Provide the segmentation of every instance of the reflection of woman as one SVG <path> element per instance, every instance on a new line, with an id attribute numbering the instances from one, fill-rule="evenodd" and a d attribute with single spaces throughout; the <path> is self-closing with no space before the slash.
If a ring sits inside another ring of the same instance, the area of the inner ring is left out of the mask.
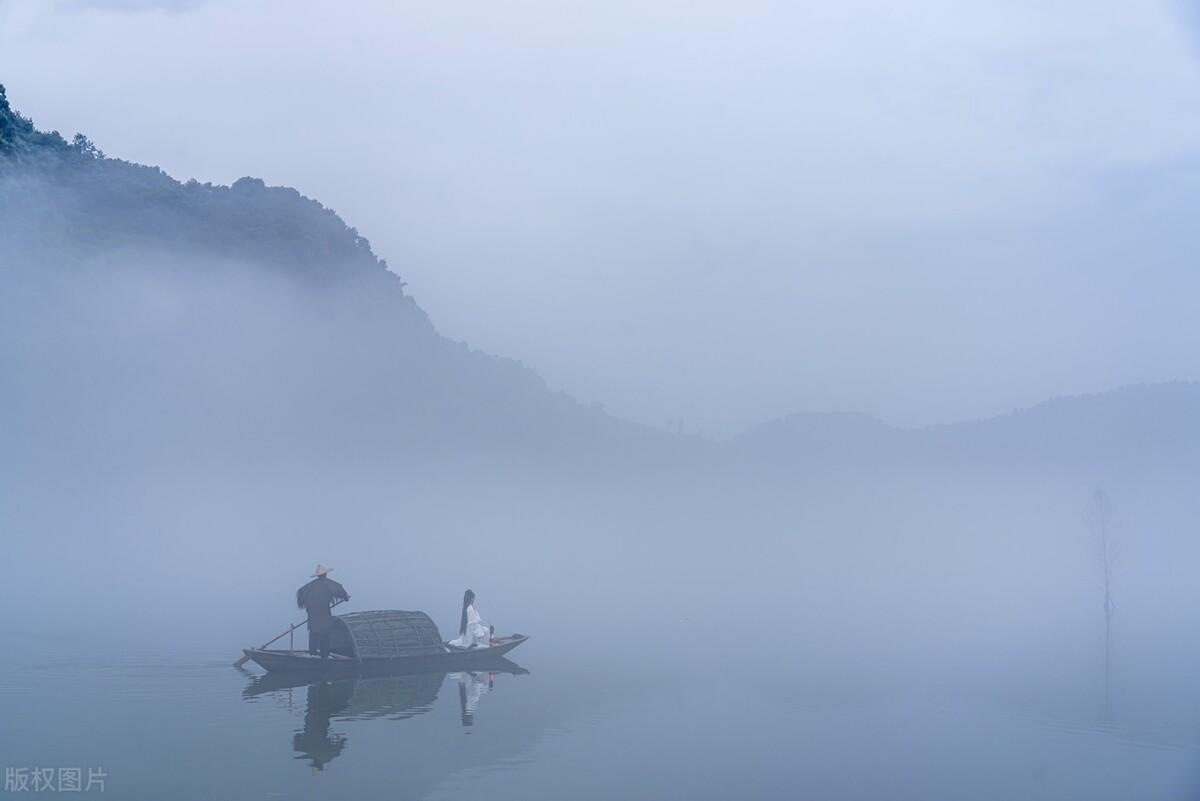
<path id="1" fill-rule="evenodd" d="M 460 620 L 459 637 L 449 642 L 452 647 L 462 648 L 485 647 L 491 642 L 488 628 L 484 625 L 474 605 L 475 595 L 469 588 L 464 594 L 462 611 Z"/>
<path id="2" fill-rule="evenodd" d="M 452 674 L 458 679 L 461 721 L 464 727 L 472 727 L 474 720 L 474 714 L 481 696 L 485 691 L 492 689 L 492 674 L 488 673 L 486 682 L 482 675 L 471 672 Z"/>

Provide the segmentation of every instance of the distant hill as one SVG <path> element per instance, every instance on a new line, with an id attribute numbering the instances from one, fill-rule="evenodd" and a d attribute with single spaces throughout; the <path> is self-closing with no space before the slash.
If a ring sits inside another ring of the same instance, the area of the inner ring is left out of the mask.
<path id="1" fill-rule="evenodd" d="M 0 85 L 0 170 L 5 178 L 0 203 L 4 204 L 3 230 L 8 247 L 23 246 L 25 257 L 56 262 L 92 258 L 96 253 L 130 248 L 184 252 L 194 256 L 245 260 L 261 267 L 274 267 L 295 278 L 335 280 L 367 280 L 391 287 L 400 299 L 402 283 L 372 251 L 370 243 L 332 211 L 289 187 L 267 187 L 262 180 L 246 177 L 229 186 L 177 181 L 159 169 L 107 157 L 80 133 L 69 143 L 56 132 L 42 132 L 10 107 L 4 88 Z M 405 314 L 422 316 L 413 304 L 406 303 Z"/>
<path id="2" fill-rule="evenodd" d="M 1175 383 L 1132 386 L 1104 393 L 1060 398 L 995 418 L 912 429 L 895 428 L 865 415 L 796 414 L 759 425 L 736 438 L 732 444 L 742 463 L 803 472 L 837 470 L 876 472 L 915 471 L 1064 471 L 1102 474 L 1152 470 L 1194 472 L 1200 470 L 1200 383 Z"/>
<path id="3" fill-rule="evenodd" d="M 482 353 L 442 337 L 368 241 L 332 211 L 297 191 L 245 177 L 229 187 L 178 181 L 156 168 L 107 157 L 87 139 L 44 132 L 13 110 L 0 87 L 0 282 L 0 415 L 14 435 L 6 442 L 8 457 L 25 465 L 356 462 L 423 463 L 434 457 L 468 462 L 482 453 L 494 460 L 589 464 L 626 458 L 629 441 L 654 453 L 668 438 L 551 392 L 534 372 L 517 362 Z"/>

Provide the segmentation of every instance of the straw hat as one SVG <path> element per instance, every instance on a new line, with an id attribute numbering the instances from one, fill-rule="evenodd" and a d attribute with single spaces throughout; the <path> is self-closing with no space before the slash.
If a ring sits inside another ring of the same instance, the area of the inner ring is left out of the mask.
<path id="1" fill-rule="evenodd" d="M 321 564 L 318 564 L 313 574 L 312 573 L 313 577 L 321 577 L 332 571 L 333 569 Z"/>

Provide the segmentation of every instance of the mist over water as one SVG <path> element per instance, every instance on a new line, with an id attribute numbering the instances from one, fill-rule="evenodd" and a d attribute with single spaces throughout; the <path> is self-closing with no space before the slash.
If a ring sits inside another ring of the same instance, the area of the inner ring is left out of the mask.
<path id="1" fill-rule="evenodd" d="M 184 798 L 275 792 L 306 798 L 337 790 L 365 798 L 495 792 L 506 798 L 552 795 L 561 782 L 580 783 L 573 797 L 727 797 L 739 787 L 749 798 L 811 793 L 857 799 L 900 789 L 901 797 L 949 797 L 970 788 L 976 797 L 1183 797 L 1194 788 L 1197 649 L 1184 634 L 1195 592 L 1183 569 L 1196 553 L 1182 521 L 1194 507 L 1186 486 L 1131 486 L 1121 495 L 1124 520 L 1143 519 L 1145 535 L 1123 527 L 1111 693 L 1105 697 L 1099 574 L 1071 481 L 814 482 L 793 487 L 718 480 L 594 483 L 336 475 L 136 480 L 81 492 L 23 494 L 20 519 L 6 502 L 5 529 L 30 532 L 13 543 L 13 592 L 36 601 L 4 627 L 22 647 L 6 669 L 5 707 L 31 726 L 7 729 L 3 752 L 16 763 L 88 759 L 107 766 L 119 797 L 149 798 L 167 787 Z M 487 621 L 534 637 L 512 656 L 530 676 L 499 676 L 478 707 L 466 744 L 454 676 L 420 715 L 370 718 L 372 680 L 348 690 L 366 709 L 332 707 L 330 729 L 346 746 L 316 775 L 291 743 L 323 708 L 306 687 L 241 699 L 252 680 L 226 667 L 239 648 L 265 640 L 297 616 L 290 596 L 319 557 L 353 594 L 351 609 L 418 608 L 431 612 L 444 634 L 454 630 L 460 587 L 473 587 Z M 94 739 L 97 725 L 125 742 Z M 48 544 L 53 532 L 73 544 Z"/>
<path id="2" fill-rule="evenodd" d="M 1187 568 L 1200 554 L 1191 530 L 1198 510 L 1191 475 L 1134 464 L 1124 471 L 923 468 L 790 470 L 771 459 L 754 462 L 732 445 L 648 433 L 627 446 L 636 458 L 616 460 L 603 435 L 529 441 L 513 456 L 511 429 L 492 429 L 486 398 L 411 420 L 477 363 L 427 330 L 385 359 L 361 343 L 396 336 L 397 325 L 352 290 L 292 285 L 256 271 L 202 262 L 164 274 L 151 259 L 124 259 L 62 285 L 33 278 L 4 316 L 9 436 L 0 509 L 13 598 L 0 623 L 16 650 L 6 669 L 5 716 L 27 724 L 4 735 L 3 752 L 11 763 L 106 764 L 117 797 L 207 798 L 212 794 L 385 797 L 399 785 L 414 797 L 446 798 L 487 791 L 509 798 L 549 796 L 562 781 L 582 782 L 574 796 L 780 797 L 805 792 L 838 797 L 949 797 L 969 788 L 976 797 L 1183 797 L 1194 788 L 1200 652 L 1187 634 L 1197 594 Z M 374 696 L 408 692 L 407 685 L 343 684 L 277 689 L 243 699 L 255 680 L 226 667 L 242 647 L 257 645 L 298 617 L 292 595 L 318 561 L 331 565 L 353 597 L 349 610 L 399 608 L 428 610 L 447 637 L 456 627 L 461 589 L 474 588 L 487 621 L 534 638 L 513 655 L 529 676 L 498 675 L 466 728 L 456 676 L 430 678 L 440 688 L 410 711 L 376 714 Z M 1084 514 L 1097 481 L 1108 488 L 1117 516 L 1111 673 L 1105 678 L 1102 564 Z M 421 381 L 395 409 L 389 402 L 412 377 Z"/>
<path id="3" fill-rule="evenodd" d="M 737 464 L 732 447 L 679 441 L 685 457 L 662 457 L 657 436 L 627 464 L 580 437 L 579 460 L 510 458 L 462 438 L 437 459 L 428 443 L 456 425 L 440 419 L 398 433 L 381 428 L 381 407 L 351 389 L 392 379 L 378 366 L 341 360 L 371 321 L 255 281 L 232 284 L 218 273 L 175 283 L 137 273 L 54 302 L 60 318 L 25 301 L 7 323 L 34 332 L 6 352 L 13 384 L 6 416 L 24 421 L 9 443 L 0 509 L 13 598 L 0 623 L 16 649 L 5 670 L 4 717 L 24 724 L 6 730 L 1 749 L 11 764 L 103 764 L 116 797 L 288 796 L 455 797 L 486 791 L 504 798 L 544 797 L 569 780 L 575 797 L 784 797 L 800 793 L 859 799 L 899 790 L 902 797 L 1062 798 L 1184 797 L 1195 787 L 1198 650 L 1188 632 L 1197 593 L 1186 566 L 1199 556 L 1191 530 L 1197 511 L 1191 476 L 1132 470 L 1124 475 L 964 471 L 790 473 L 775 466 Z M 259 644 L 299 617 L 292 595 L 318 561 L 331 565 L 353 597 L 348 609 L 422 608 L 450 635 L 467 585 L 496 630 L 534 635 L 514 656 L 529 676 L 498 675 L 465 728 L 456 677 L 444 677 L 419 712 L 372 715 L 376 685 L 284 688 L 243 700 L 251 679 L 226 667 L 243 647 Z M 1102 477 L 1118 514 L 1112 673 L 1105 693 L 1101 563 L 1082 513 Z M 389 457 L 374 434 L 411 444 L 407 461 Z M 168 310 L 127 317 L 129 286 L 144 287 L 133 308 Z M 86 370 L 44 370 L 71 361 L 64 353 L 84 353 Z M 406 361 L 417 371 L 429 354 L 415 349 Z"/>

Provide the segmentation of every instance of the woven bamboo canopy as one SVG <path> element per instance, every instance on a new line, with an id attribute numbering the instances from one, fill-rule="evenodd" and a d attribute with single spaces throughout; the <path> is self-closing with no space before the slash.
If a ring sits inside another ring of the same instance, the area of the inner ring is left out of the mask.
<path id="1" fill-rule="evenodd" d="M 336 617 L 341 624 L 335 631 L 334 651 L 355 656 L 360 659 L 419 656 L 445 653 L 446 649 L 437 626 L 425 612 L 397 610 L 376 610 L 345 614 Z"/>

